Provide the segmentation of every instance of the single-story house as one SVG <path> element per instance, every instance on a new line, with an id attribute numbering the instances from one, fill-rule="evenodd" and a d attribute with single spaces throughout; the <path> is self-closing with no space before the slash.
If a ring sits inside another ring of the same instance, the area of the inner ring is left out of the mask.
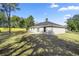
<path id="1" fill-rule="evenodd" d="M 53 34 L 53 35 L 65 33 L 66 31 L 65 27 L 61 25 L 48 21 L 47 17 L 45 22 L 40 22 L 42 23 L 35 24 L 35 26 L 32 26 L 29 30 L 31 33 L 36 34 Z"/>

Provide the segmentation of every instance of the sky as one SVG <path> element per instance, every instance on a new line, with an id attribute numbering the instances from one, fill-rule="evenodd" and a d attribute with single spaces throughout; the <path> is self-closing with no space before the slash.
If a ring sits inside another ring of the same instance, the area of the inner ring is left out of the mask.
<path id="1" fill-rule="evenodd" d="M 29 17 L 31 14 L 33 16 L 36 23 L 42 22 L 45 21 L 45 18 L 48 18 L 49 21 L 62 25 L 66 25 L 65 21 L 66 23 L 66 19 L 67 19 L 74 16 L 74 15 L 79 14 L 79 3 L 20 3 L 18 7 L 21 9 L 11 13 L 13 14 L 11 15 L 14 15 L 25 18 Z"/>

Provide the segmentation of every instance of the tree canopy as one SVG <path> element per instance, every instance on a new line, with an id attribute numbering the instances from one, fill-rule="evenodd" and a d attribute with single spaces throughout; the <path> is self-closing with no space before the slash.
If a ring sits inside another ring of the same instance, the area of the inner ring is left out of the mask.
<path id="1" fill-rule="evenodd" d="M 74 15 L 74 16 L 68 19 L 67 20 L 67 28 L 71 31 L 79 31 L 79 15 Z"/>
<path id="2" fill-rule="evenodd" d="M 31 15 L 25 19 L 26 28 L 28 29 L 35 24 L 34 21 L 34 17 Z"/>
<path id="3" fill-rule="evenodd" d="M 14 3 L 0 3 L 0 11 L 5 13 L 7 17 L 6 20 L 8 20 L 8 23 L 9 33 L 11 33 L 11 21 L 10 20 L 11 12 L 17 10 L 18 8 L 17 9 L 18 4 Z"/>
<path id="4" fill-rule="evenodd" d="M 28 29 L 35 24 L 34 19 L 35 18 L 31 15 L 25 18 L 20 17 L 15 15 L 14 15 L 10 17 L 11 21 L 10 19 L 11 25 L 11 27 L 16 28 L 24 28 Z M 7 23 L 5 16 L 4 18 L 5 14 L 1 12 L 0 15 L 0 23 L 1 21 L 0 26 L 4 27 L 9 27 L 5 24 Z M 2 25 L 3 25 L 4 26 L 2 26 Z"/>

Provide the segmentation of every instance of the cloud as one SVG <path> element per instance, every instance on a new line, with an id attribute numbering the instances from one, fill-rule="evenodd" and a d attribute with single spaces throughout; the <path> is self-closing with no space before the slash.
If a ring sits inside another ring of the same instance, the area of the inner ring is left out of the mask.
<path id="1" fill-rule="evenodd" d="M 66 14 L 65 17 L 71 17 L 73 15 L 69 14 Z"/>
<path id="2" fill-rule="evenodd" d="M 64 14 L 64 19 L 67 19 L 73 16 L 70 14 L 66 14 L 65 16 Z"/>
<path id="3" fill-rule="evenodd" d="M 79 10 L 79 6 L 66 6 L 68 7 L 63 7 L 59 9 L 59 11 L 63 11 L 72 10 Z"/>
<path id="4" fill-rule="evenodd" d="M 50 6 L 52 8 L 56 8 L 60 6 L 54 3 L 53 2 Z"/>

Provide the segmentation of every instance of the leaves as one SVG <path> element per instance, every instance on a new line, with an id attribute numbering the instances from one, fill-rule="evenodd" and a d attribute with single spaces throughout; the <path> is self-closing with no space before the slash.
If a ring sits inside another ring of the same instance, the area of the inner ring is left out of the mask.
<path id="1" fill-rule="evenodd" d="M 74 31 L 79 31 L 79 15 L 75 15 L 71 18 L 67 19 L 67 25 L 69 30 Z"/>
<path id="2" fill-rule="evenodd" d="M 17 8 L 18 4 L 14 3 L 0 3 L 0 8 L 1 12 L 4 12 L 7 17 L 6 19 L 8 20 L 7 24 L 8 22 L 9 33 L 11 33 L 11 20 L 10 22 L 11 18 L 10 20 L 11 12 L 17 10 Z"/>
<path id="3" fill-rule="evenodd" d="M 27 17 L 25 20 L 26 27 L 27 29 L 35 24 L 34 22 L 34 18 L 31 14 L 31 16 Z"/>

